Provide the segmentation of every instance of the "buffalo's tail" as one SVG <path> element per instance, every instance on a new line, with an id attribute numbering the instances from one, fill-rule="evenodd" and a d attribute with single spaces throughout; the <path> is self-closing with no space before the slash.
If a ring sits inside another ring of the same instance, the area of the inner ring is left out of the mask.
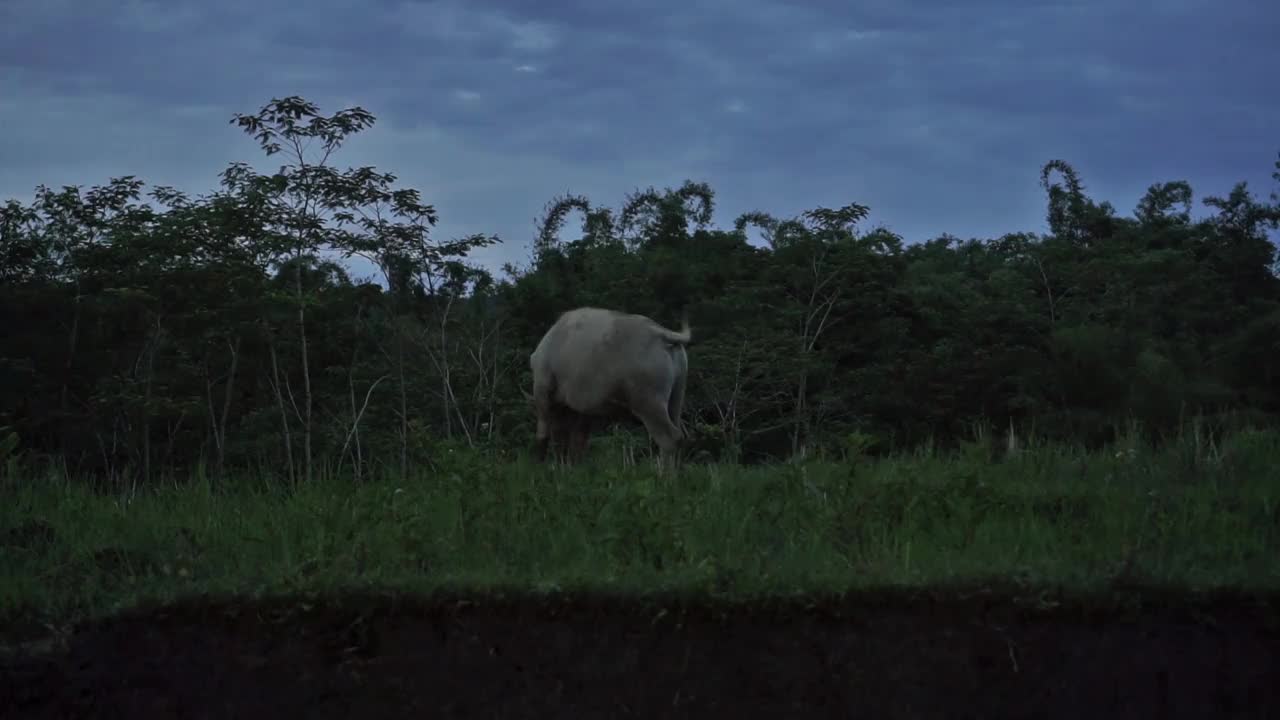
<path id="1" fill-rule="evenodd" d="M 679 332 L 673 331 L 655 323 L 655 327 L 657 331 L 666 341 L 677 344 L 685 345 L 691 342 L 692 338 L 691 328 L 688 319 L 688 314 L 687 310 L 682 310 L 681 317 L 681 329 Z"/>

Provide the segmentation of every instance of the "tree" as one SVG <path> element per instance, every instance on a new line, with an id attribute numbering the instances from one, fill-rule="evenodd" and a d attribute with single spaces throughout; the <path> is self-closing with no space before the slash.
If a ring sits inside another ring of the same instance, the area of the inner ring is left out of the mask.
<path id="1" fill-rule="evenodd" d="M 258 240 L 263 257 L 274 267 L 292 266 L 300 370 L 303 383 L 302 407 L 297 412 L 303 435 L 304 478 L 309 482 L 313 476 L 313 396 L 306 321 L 308 299 L 303 292 L 303 269 L 325 251 L 336 251 L 346 257 L 357 254 L 379 258 L 385 263 L 404 262 L 406 272 L 429 271 L 449 257 L 462 254 L 491 240 L 480 236 L 442 246 L 429 243 L 429 229 L 438 221 L 434 206 L 422 203 L 416 189 L 394 189 L 395 176 L 367 166 L 338 171 L 328 161 L 349 136 L 374 126 L 375 116 L 358 107 L 341 110 L 328 117 L 320 114 L 316 105 L 296 96 L 273 100 L 253 115 L 236 114 L 232 121 L 254 137 L 268 157 L 283 151 L 290 162 L 271 175 L 258 174 L 242 163 L 233 164 L 224 174 L 224 186 L 253 206 L 266 208 Z M 283 414 L 284 400 L 277 380 L 276 395 Z M 318 143 L 313 156 L 307 155 L 312 142 Z"/>
<path id="2" fill-rule="evenodd" d="M 1276 193 L 1263 202 L 1241 182 L 1221 195 L 1198 196 L 1181 180 L 1153 182 L 1128 217 L 1087 195 L 1077 170 L 1059 159 L 1041 167 L 1049 233 L 1010 232 L 991 239 L 942 237 L 910 244 L 887 228 L 858 229 L 868 210 L 858 203 L 778 219 L 762 208 L 721 229 L 711 224 L 716 195 L 704 182 L 634 191 L 612 209 L 571 193 L 552 199 L 538 225 L 528 266 L 493 274 L 472 263 L 469 253 L 498 239 L 482 233 L 444 241 L 434 237 L 436 211 L 391 174 L 368 167 L 340 169 L 331 163 L 347 137 L 373 127 L 373 116 L 357 107 L 326 115 L 301 98 L 284 98 L 231 121 L 286 163 L 273 173 L 232 162 L 211 194 L 192 196 L 123 176 L 91 189 L 38 187 L 34 201 L 0 204 L 0 424 L 15 429 L 26 458 L 63 463 L 73 472 L 140 484 L 205 468 L 225 479 L 241 468 L 271 468 L 297 482 L 314 477 L 320 465 L 358 480 L 393 468 L 404 478 L 418 464 L 439 464 L 444 442 L 502 454 L 526 446 L 534 422 L 519 387 L 528 385 L 528 354 L 559 312 L 582 304 L 641 312 L 671 326 L 687 310 L 694 332 L 685 418 L 696 456 L 750 462 L 839 453 L 850 437 L 873 437 L 877 451 L 957 443 L 980 423 L 1082 444 L 1104 443 L 1133 420 L 1157 443 L 1193 414 L 1218 424 L 1274 423 L 1280 411 L 1280 284 L 1272 235 L 1280 220 Z M 383 283 L 351 277 L 342 261 L 357 254 L 377 263 Z M 760 229 L 765 247 L 747 242 L 750 228 Z M 566 220 L 577 212 L 578 233 L 565 232 Z"/>

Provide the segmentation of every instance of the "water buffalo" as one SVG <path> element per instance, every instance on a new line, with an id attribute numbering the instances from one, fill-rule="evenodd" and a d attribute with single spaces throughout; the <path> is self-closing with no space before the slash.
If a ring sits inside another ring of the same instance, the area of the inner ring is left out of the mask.
<path id="1" fill-rule="evenodd" d="M 686 347 L 692 337 L 686 316 L 680 332 L 669 330 L 645 316 L 592 307 L 582 307 L 563 313 L 543 337 L 530 357 L 534 391 L 529 397 L 537 416 L 535 456 L 544 460 L 549 441 L 566 449 L 571 462 L 582 455 L 591 431 L 615 419 L 633 416 L 639 419 L 659 446 L 663 460 L 672 463 L 683 434 L 680 421 L 688 370 Z"/>

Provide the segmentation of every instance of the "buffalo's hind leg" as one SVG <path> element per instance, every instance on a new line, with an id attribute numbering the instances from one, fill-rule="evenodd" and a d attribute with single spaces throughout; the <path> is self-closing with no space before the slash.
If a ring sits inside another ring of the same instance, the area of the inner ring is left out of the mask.
<path id="1" fill-rule="evenodd" d="M 577 464 L 585 458 L 590 435 L 593 430 L 594 423 L 591 417 L 580 413 L 576 413 L 570 425 L 571 429 L 569 433 L 568 446 L 568 454 L 571 462 Z"/>
<path id="2" fill-rule="evenodd" d="M 660 472 L 664 471 L 669 464 L 673 470 L 676 466 L 679 447 L 683 434 L 679 427 L 672 422 L 665 404 L 653 401 L 647 401 L 634 411 L 637 416 L 645 425 L 650 435 L 660 448 L 659 468 Z"/>

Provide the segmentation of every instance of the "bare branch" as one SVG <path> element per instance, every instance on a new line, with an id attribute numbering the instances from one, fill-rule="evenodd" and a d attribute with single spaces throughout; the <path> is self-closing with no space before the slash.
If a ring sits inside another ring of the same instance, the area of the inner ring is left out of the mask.
<path id="1" fill-rule="evenodd" d="M 380 383 L 390 376 L 385 374 L 375 380 L 367 390 L 363 403 L 352 422 L 351 426 L 345 438 L 341 449 L 339 453 L 339 457 L 345 455 L 350 442 L 357 429 L 370 401 L 373 392 Z"/>

